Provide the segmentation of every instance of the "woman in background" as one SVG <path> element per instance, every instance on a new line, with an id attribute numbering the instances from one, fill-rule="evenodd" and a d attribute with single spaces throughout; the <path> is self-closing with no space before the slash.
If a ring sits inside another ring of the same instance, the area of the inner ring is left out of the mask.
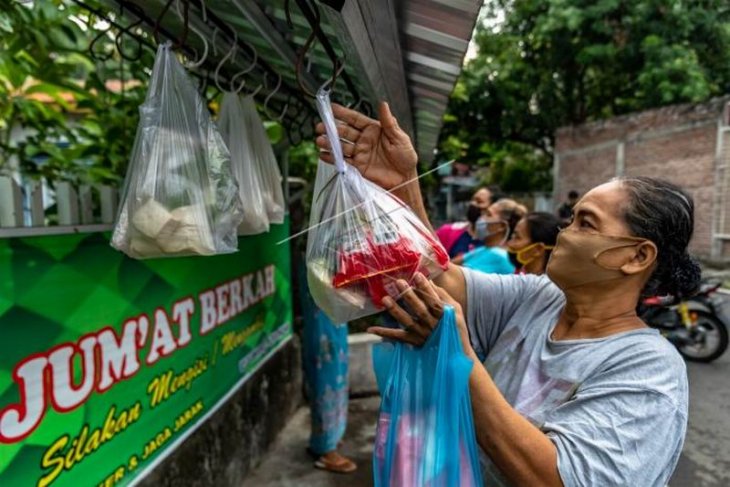
<path id="1" fill-rule="evenodd" d="M 303 239 L 297 239 L 292 246 L 292 268 L 296 270 L 295 291 L 299 296 L 299 315 L 303 320 L 302 335 L 302 355 L 305 391 L 310 407 L 311 430 L 307 451 L 314 457 L 314 467 L 338 473 L 350 473 L 358 468 L 353 461 L 338 452 L 339 444 L 346 430 L 349 393 L 348 374 L 348 323 L 335 324 L 315 304 L 308 288 L 304 255 L 301 249 L 304 245 Z M 290 204 L 290 217 L 292 234 L 296 234 L 302 228 L 305 221 L 303 206 L 299 204 Z"/>
<path id="2" fill-rule="evenodd" d="M 540 275 L 545 272 L 552 250 L 555 246 L 558 234 L 564 223 L 561 219 L 551 213 L 543 212 L 531 212 L 519 221 L 511 237 L 507 243 L 507 251 L 511 262 L 520 274 L 533 274 Z"/>
<path id="3" fill-rule="evenodd" d="M 456 264 L 460 264 L 465 267 L 487 273 L 504 274 L 513 274 L 516 267 L 511 263 L 507 252 L 503 247 L 514 231 L 516 225 L 527 212 L 524 206 L 511 199 L 504 198 L 494 203 L 487 210 L 485 215 L 476 222 L 477 237 L 483 240 L 484 246 L 475 249 L 463 255 L 463 258 L 451 259 Z"/>
<path id="4" fill-rule="evenodd" d="M 474 193 L 467 209 L 466 221 L 460 222 L 448 223 L 443 225 L 436 230 L 436 234 L 439 239 L 451 258 L 459 257 L 467 252 L 483 245 L 483 240 L 477 236 L 476 229 L 476 223 L 480 217 L 484 214 L 490 205 L 495 201 L 491 192 L 488 188 L 481 188 Z"/>

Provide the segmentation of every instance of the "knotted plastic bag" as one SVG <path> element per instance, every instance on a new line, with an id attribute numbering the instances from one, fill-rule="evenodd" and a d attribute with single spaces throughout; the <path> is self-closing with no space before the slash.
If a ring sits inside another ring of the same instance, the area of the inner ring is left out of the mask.
<path id="1" fill-rule="evenodd" d="M 473 363 L 464 354 L 456 326 L 453 306 L 447 306 L 437 327 L 421 348 L 403 343 L 382 343 L 373 347 L 373 362 L 379 389 L 382 397 L 373 456 L 374 487 L 474 487 L 483 485 L 474 428 L 468 382 Z"/>
<path id="2" fill-rule="evenodd" d="M 245 133 L 242 143 L 247 145 L 247 155 L 256 169 L 260 186 L 259 190 L 263 198 L 264 208 L 270 223 L 280 224 L 284 222 L 286 207 L 282 187 L 282 177 L 276 159 L 274 151 L 262 121 L 258 113 L 252 96 L 246 96 L 240 99 L 240 106 L 237 112 L 238 116 L 242 116 Z"/>
<path id="3" fill-rule="evenodd" d="M 399 279 L 404 279 L 410 283 L 417 271 L 430 278 L 443 271 L 448 264 L 448 255 L 441 245 L 412 211 L 398 198 L 362 177 L 358 170 L 345 163 L 340 143 L 332 143 L 335 165 L 319 162 L 312 203 L 306 255 L 309 289 L 316 303 L 334 322 L 345 322 L 382 311 L 382 299 L 389 295 L 397 299 L 399 292 L 394 283 Z M 317 106 L 330 141 L 339 141 L 328 92 L 320 89 L 317 96 Z"/>
<path id="4" fill-rule="evenodd" d="M 158 50 L 145 102 L 140 107 L 140 120 L 121 197 L 120 208 L 110 244 L 134 258 L 143 258 L 188 255 L 209 255 L 237 251 L 236 229 L 242 218 L 242 207 L 232 170 L 229 152 L 209 114 L 206 105 L 172 51 L 169 43 L 164 43 Z"/>
<path id="5" fill-rule="evenodd" d="M 244 218 L 238 229 L 239 233 L 245 235 L 257 234 L 269 231 L 269 218 L 267 210 L 270 198 L 264 196 L 264 180 L 262 174 L 265 168 L 261 167 L 262 159 L 255 154 L 252 138 L 263 135 L 254 129 L 262 124 L 256 112 L 254 103 L 250 96 L 244 98 L 234 93 L 228 92 L 223 95 L 218 123 L 221 134 L 230 151 L 233 171 L 239 187 L 239 194 L 243 204 Z M 264 130 L 263 136 L 267 137 Z"/>

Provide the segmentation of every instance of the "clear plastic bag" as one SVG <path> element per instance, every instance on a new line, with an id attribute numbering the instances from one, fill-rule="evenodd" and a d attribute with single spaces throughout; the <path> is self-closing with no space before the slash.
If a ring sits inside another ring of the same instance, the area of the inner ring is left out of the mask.
<path id="1" fill-rule="evenodd" d="M 437 327 L 421 348 L 403 343 L 381 343 L 373 347 L 373 365 L 382 398 L 373 455 L 374 487 L 475 487 L 483 485 L 474 427 L 468 381 L 473 362 L 464 355 L 455 321 L 454 308 L 447 306 Z"/>
<path id="2" fill-rule="evenodd" d="M 448 265 L 448 255 L 441 245 L 412 211 L 395 196 L 363 178 L 359 172 L 345 163 L 340 144 L 336 143 L 332 147 L 336 165 L 327 165 L 320 160 L 315 183 L 306 254 L 309 289 L 316 303 L 334 322 L 345 322 L 382 311 L 382 299 L 388 295 L 397 298 L 399 293 L 395 285 L 396 279 L 404 279 L 410 283 L 417 271 L 430 278 L 438 274 Z M 320 90 L 317 97 L 317 105 L 330 140 L 338 140 L 334 117 L 332 113 L 328 92 Z"/>
<path id="3" fill-rule="evenodd" d="M 140 107 L 140 120 L 121 197 L 120 208 L 111 241 L 112 246 L 135 258 L 144 258 L 189 255 L 209 255 L 237 251 L 236 228 L 242 220 L 242 206 L 233 174 L 228 150 L 212 120 L 205 104 L 171 49 L 170 43 L 164 43 L 158 50 L 145 102 Z"/>
<path id="4" fill-rule="evenodd" d="M 254 105 L 253 111 L 245 108 L 249 104 L 253 105 L 253 101 L 248 97 L 244 98 L 234 93 L 228 92 L 223 95 L 218 123 L 221 134 L 230 151 L 233 171 L 238 184 L 240 197 L 243 203 L 244 218 L 238 229 L 240 234 L 249 235 L 263 233 L 269 231 L 269 221 L 267 199 L 264 195 L 264 182 L 262 176 L 261 159 L 256 156 L 251 143 L 253 128 L 256 124 L 261 125 L 261 121 L 256 113 Z"/>
<path id="5" fill-rule="evenodd" d="M 242 108 L 245 114 L 246 134 L 247 138 L 246 142 L 250 146 L 249 150 L 254 166 L 258 168 L 261 185 L 261 192 L 263 196 L 269 223 L 282 224 L 285 218 L 286 208 L 282 187 L 282 178 L 274 152 L 262 121 L 257 111 L 253 97 L 247 96 L 241 99 Z"/>

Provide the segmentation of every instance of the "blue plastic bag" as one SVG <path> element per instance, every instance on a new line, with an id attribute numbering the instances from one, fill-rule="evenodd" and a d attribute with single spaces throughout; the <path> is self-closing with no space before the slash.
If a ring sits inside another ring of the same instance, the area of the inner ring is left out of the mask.
<path id="1" fill-rule="evenodd" d="M 387 342 L 374 347 L 373 358 L 375 372 L 382 399 L 377 429 L 373 460 L 375 487 L 474 487 L 483 485 L 475 436 L 468 382 L 473 363 L 463 353 L 453 307 L 447 306 L 437 327 L 422 347 L 414 347 L 408 344 Z"/>

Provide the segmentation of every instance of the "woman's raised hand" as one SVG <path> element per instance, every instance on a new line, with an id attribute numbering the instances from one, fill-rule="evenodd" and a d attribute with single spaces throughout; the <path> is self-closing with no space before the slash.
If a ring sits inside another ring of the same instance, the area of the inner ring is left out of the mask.
<path id="1" fill-rule="evenodd" d="M 332 103 L 334 115 L 338 122 L 338 131 L 346 162 L 358 169 L 365 178 L 388 190 L 416 177 L 418 157 L 409 136 L 400 128 L 387 103 L 382 102 L 380 106 L 380 120 L 374 120 L 357 111 Z M 333 163 L 330 141 L 325 134 L 324 124 L 319 123 L 316 128 L 317 135 L 316 143 L 322 151 L 319 157 L 326 162 Z"/>
<path id="2" fill-rule="evenodd" d="M 398 329 L 383 327 L 371 327 L 367 331 L 385 338 L 406 342 L 418 346 L 423 345 L 436 327 L 443 314 L 445 305 L 449 305 L 454 307 L 457 323 L 464 347 L 469 345 L 468 333 L 460 304 L 455 300 L 443 289 L 435 285 L 421 274 L 417 273 L 414 278 L 415 287 L 410 287 L 405 280 L 397 280 L 396 285 L 402 294 L 402 298 L 410 310 L 410 314 L 389 297 L 382 299 L 386 309 L 404 328 Z"/>

